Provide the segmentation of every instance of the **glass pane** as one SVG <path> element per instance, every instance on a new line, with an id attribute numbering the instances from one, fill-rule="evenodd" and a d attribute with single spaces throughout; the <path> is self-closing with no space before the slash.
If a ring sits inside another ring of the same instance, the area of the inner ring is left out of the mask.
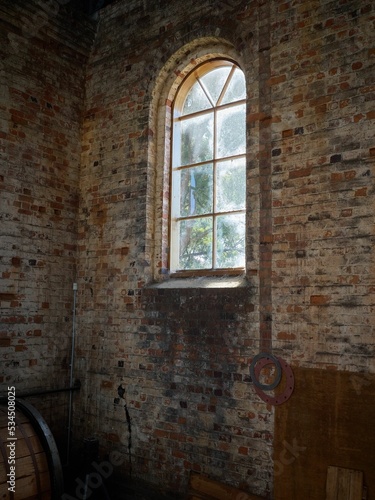
<path id="1" fill-rule="evenodd" d="M 232 77 L 225 94 L 221 103 L 224 104 L 237 101 L 238 100 L 245 99 L 246 95 L 245 77 L 242 71 L 237 68 L 232 76 Z"/>
<path id="2" fill-rule="evenodd" d="M 218 216 L 216 221 L 217 225 L 217 262 L 216 264 L 218 268 L 241 267 L 245 267 L 245 214 L 235 214 L 231 215 Z"/>
<path id="3" fill-rule="evenodd" d="M 197 81 L 192 87 L 188 93 L 182 111 L 182 115 L 186 115 L 194 112 L 199 111 L 206 109 L 213 107 L 212 106 L 207 97 L 202 89 L 200 84 Z"/>
<path id="4" fill-rule="evenodd" d="M 211 216 L 206 218 L 202 218 L 180 221 L 179 248 L 180 246 L 179 259 L 179 269 L 185 270 L 198 269 L 206 269 L 212 267 L 212 220 Z"/>
<path id="5" fill-rule="evenodd" d="M 209 113 L 204 115 L 181 121 L 181 165 L 186 165 L 206 161 L 212 159 L 213 155 L 213 113 Z"/>
<path id="6" fill-rule="evenodd" d="M 246 162 L 244 157 L 236 159 L 220 162 L 217 163 L 216 177 L 217 181 L 216 196 L 216 210 L 219 212 L 235 210 L 240 210 L 245 208 L 246 184 Z"/>
<path id="7" fill-rule="evenodd" d="M 212 71 L 201 77 L 201 81 L 210 95 L 215 106 L 230 72 L 231 67 L 220 67 Z"/>
<path id="8" fill-rule="evenodd" d="M 217 118 L 218 151 L 218 158 L 226 158 L 224 157 L 245 153 L 245 142 L 246 138 L 245 129 L 245 105 L 239 105 L 218 111 Z"/>
<path id="9" fill-rule="evenodd" d="M 180 212 L 181 216 L 200 215 L 212 212 L 213 200 L 213 177 L 212 164 L 210 164 L 182 170 L 180 176 Z"/>

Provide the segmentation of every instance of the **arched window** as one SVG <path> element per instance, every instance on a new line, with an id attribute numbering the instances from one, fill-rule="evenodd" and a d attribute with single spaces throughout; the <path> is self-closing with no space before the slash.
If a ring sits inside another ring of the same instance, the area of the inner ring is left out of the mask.
<path id="1" fill-rule="evenodd" d="M 171 186 L 170 267 L 171 272 L 181 271 L 241 269 L 245 266 L 246 142 L 245 109 L 246 90 L 244 74 L 233 61 L 219 59 L 206 62 L 195 68 L 186 78 L 177 92 L 173 107 Z"/>

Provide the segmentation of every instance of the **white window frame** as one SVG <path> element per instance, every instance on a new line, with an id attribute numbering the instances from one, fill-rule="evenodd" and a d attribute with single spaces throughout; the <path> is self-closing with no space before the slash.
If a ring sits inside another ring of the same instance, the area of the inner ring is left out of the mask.
<path id="1" fill-rule="evenodd" d="M 189 220 L 203 216 L 181 217 L 175 216 L 179 209 L 180 198 L 179 185 L 175 172 L 201 163 L 196 163 L 189 165 L 179 165 L 176 170 L 176 152 L 180 135 L 178 131 L 179 125 L 185 118 L 180 116 L 187 94 L 195 82 L 201 77 L 218 67 L 231 66 L 231 75 L 237 68 L 242 71 L 240 67 L 235 61 L 230 59 L 219 58 L 202 62 L 190 72 L 180 86 L 176 94 L 172 109 L 172 127 L 170 157 L 170 213 L 169 242 L 170 246 L 169 259 L 169 267 L 171 275 L 209 275 L 210 273 L 237 274 L 243 273 L 246 266 L 234 268 L 217 268 L 216 263 L 216 255 L 215 248 L 217 240 L 215 218 L 222 215 L 241 213 L 246 215 L 246 204 L 242 210 L 218 211 L 213 206 L 213 211 L 205 216 L 213 218 L 213 227 L 212 268 L 183 270 L 178 268 L 179 252 L 179 245 L 178 222 L 182 220 Z M 218 111 L 235 106 L 242 105 L 246 106 L 246 98 L 225 104 L 220 104 L 228 85 L 228 78 L 216 105 L 211 102 L 212 108 L 193 113 L 197 116 L 212 113 L 214 118 L 214 135 L 213 139 L 214 151 L 214 156 L 211 161 L 202 163 L 212 163 L 214 171 L 213 182 L 213 196 L 215 197 L 216 184 L 215 177 L 216 164 L 220 161 L 243 158 L 246 164 L 246 139 L 244 153 L 222 158 L 216 156 L 217 133 L 216 128 L 217 115 Z M 246 251 L 246 229 L 245 231 L 244 253 Z"/>

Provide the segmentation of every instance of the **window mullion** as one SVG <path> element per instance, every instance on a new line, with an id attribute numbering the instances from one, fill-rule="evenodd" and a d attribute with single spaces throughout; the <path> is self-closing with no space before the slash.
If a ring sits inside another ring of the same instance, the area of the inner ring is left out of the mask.
<path id="1" fill-rule="evenodd" d="M 225 83 L 219 97 L 216 105 L 219 106 L 221 103 L 224 96 L 226 92 L 233 75 L 235 70 L 235 66 L 233 65 Z"/>
<path id="2" fill-rule="evenodd" d="M 213 213 L 212 222 L 213 226 L 212 231 L 213 238 L 212 245 L 212 266 L 214 270 L 216 267 L 216 256 L 217 252 L 216 249 L 217 245 L 216 222 L 217 200 L 216 202 L 217 196 L 216 167 L 217 165 L 217 112 L 215 107 L 213 111 L 214 115 L 213 126 L 214 127 L 213 134 Z"/>
<path id="3" fill-rule="evenodd" d="M 204 82 L 201 82 L 200 78 L 197 77 L 197 80 L 199 84 L 203 91 L 210 103 L 213 108 L 215 107 L 215 102 L 214 104 L 209 93 L 205 87 L 203 83 Z"/>
<path id="4" fill-rule="evenodd" d="M 176 122 L 180 122 L 196 117 L 207 114 L 209 114 L 213 110 L 210 108 L 199 111 L 196 111 L 191 113 L 179 116 L 178 116 L 173 120 Z M 218 105 L 214 108 L 221 109 L 225 109 L 233 107 L 236 107 L 242 104 L 246 104 L 246 100 L 245 99 L 241 99 L 236 101 Z"/>

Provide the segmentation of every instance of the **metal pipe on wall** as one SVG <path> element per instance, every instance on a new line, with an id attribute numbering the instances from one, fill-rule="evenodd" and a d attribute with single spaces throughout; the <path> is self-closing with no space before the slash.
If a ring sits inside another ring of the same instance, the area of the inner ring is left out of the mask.
<path id="1" fill-rule="evenodd" d="M 75 344 L 76 328 L 76 299 L 78 287 L 77 283 L 73 283 L 73 304 L 72 327 L 72 342 L 71 349 L 70 372 L 70 387 L 73 387 L 74 371 Z M 73 392 L 71 391 L 69 395 L 69 404 L 68 423 L 68 427 L 66 459 L 66 465 L 70 464 L 69 463 L 70 452 L 71 436 L 72 409 L 73 399 Z"/>

